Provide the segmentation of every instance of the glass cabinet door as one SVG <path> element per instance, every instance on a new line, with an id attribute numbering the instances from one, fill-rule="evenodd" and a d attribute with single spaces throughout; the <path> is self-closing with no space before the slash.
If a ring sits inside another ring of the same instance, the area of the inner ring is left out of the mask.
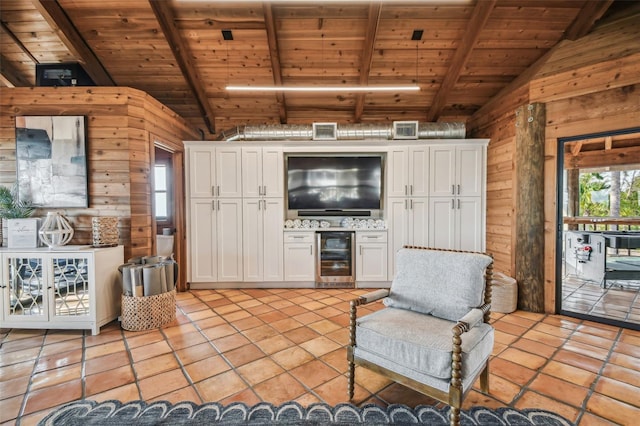
<path id="1" fill-rule="evenodd" d="M 61 317 L 78 316 L 88 316 L 90 313 L 90 302 L 88 261 L 86 257 L 75 256 L 69 257 L 63 257 L 56 255 L 51 258 L 51 263 L 52 303 L 51 307 L 53 316 Z"/>
<path id="2" fill-rule="evenodd" d="M 46 295 L 47 291 L 45 270 L 43 267 L 43 258 L 39 257 L 20 257 L 6 256 L 4 260 L 6 287 L 5 297 L 9 299 L 4 301 L 5 304 L 6 319 L 16 318 L 20 321 L 35 321 L 46 320 L 48 316 L 46 301 Z M 6 306 L 7 301 L 9 305 L 7 310 Z"/>

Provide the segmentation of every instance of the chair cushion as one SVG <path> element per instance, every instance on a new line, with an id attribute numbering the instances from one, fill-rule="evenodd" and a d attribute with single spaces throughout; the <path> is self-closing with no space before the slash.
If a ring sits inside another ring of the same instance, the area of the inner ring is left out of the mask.
<path id="1" fill-rule="evenodd" d="M 384 300 L 386 306 L 413 310 L 453 321 L 457 321 L 471 309 L 482 305 L 485 283 L 484 272 L 486 268 L 492 261 L 490 256 L 474 253 L 463 253 L 432 250 L 403 248 L 396 253 L 396 274 L 392 282 L 389 297 Z"/>
<path id="2" fill-rule="evenodd" d="M 366 351 L 389 361 L 418 373 L 413 379 L 418 380 L 420 375 L 424 374 L 442 379 L 451 379 L 452 349 L 452 328 L 456 323 L 450 321 L 404 309 L 386 308 L 358 319 L 356 327 L 356 345 L 359 350 Z M 480 367 L 488 359 L 493 349 L 494 335 L 492 326 L 481 323 L 462 335 L 462 375 L 463 379 Z"/>

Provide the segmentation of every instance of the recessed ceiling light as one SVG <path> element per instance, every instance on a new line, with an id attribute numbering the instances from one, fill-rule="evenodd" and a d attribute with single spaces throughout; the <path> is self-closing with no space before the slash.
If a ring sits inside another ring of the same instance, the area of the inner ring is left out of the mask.
<path id="1" fill-rule="evenodd" d="M 422 39 L 423 33 L 424 31 L 421 29 L 415 29 L 412 34 L 411 40 L 418 41 Z"/>
<path id="2" fill-rule="evenodd" d="M 231 30 L 221 30 L 222 35 L 224 40 L 233 40 L 233 35 Z"/>

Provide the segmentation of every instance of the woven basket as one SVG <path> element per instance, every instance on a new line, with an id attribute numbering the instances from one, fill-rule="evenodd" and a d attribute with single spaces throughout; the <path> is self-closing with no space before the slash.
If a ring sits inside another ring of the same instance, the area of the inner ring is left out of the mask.
<path id="1" fill-rule="evenodd" d="M 176 293 L 175 289 L 168 292 L 156 295 L 144 297 L 130 296 L 122 295 L 122 306 L 121 327 L 126 330 L 133 331 L 140 331 L 158 328 L 175 320 L 176 316 L 176 302 L 175 297 Z"/>
<path id="2" fill-rule="evenodd" d="M 514 312 L 517 308 L 517 284 L 516 280 L 500 272 L 494 272 L 493 279 L 491 285 L 491 312 L 508 313 Z"/>

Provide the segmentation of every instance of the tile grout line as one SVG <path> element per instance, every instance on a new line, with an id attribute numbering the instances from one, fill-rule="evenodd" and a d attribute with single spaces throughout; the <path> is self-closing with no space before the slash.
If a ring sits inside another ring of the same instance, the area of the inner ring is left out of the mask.
<path id="1" fill-rule="evenodd" d="M 620 338 L 622 334 L 622 328 L 619 328 L 616 337 L 607 354 L 596 376 L 588 390 L 587 394 L 583 402 L 581 411 L 576 422 L 577 425 L 578 423 L 587 411 L 587 405 L 593 394 L 596 393 L 595 389 L 602 376 L 604 371 L 609 363 L 609 361 Z M 595 417 L 602 418 L 602 417 L 592 413 Z"/>
<path id="2" fill-rule="evenodd" d="M 33 378 L 38 365 L 38 363 L 43 352 L 48 331 L 44 331 L 46 332 L 42 336 L 42 341 L 40 345 L 40 349 L 38 354 L 34 361 L 34 363 L 27 387 L 23 395 L 23 399 L 19 410 L 16 419 L 16 426 L 20 426 L 21 422 L 21 418 L 24 416 L 24 412 L 30 392 L 31 387 L 33 383 Z"/>

